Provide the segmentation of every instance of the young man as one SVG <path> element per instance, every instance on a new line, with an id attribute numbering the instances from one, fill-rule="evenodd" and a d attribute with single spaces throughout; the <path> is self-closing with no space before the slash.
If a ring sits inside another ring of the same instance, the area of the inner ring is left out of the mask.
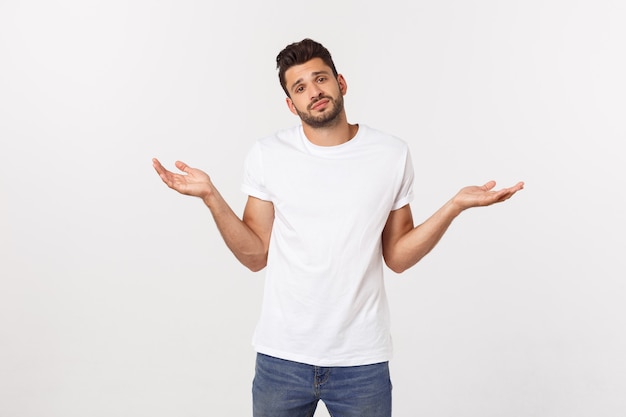
<path id="1" fill-rule="evenodd" d="M 389 417 L 391 413 L 391 387 L 388 364 L 391 353 L 388 308 L 383 279 L 383 262 L 398 274 L 414 265 L 435 246 L 453 220 L 465 209 L 502 202 L 523 188 L 523 182 L 495 192 L 493 180 L 482 186 L 465 187 L 423 223 L 415 228 L 409 203 L 412 198 L 413 170 L 409 149 L 404 141 L 361 124 L 349 124 L 342 101 L 347 89 L 346 80 L 336 70 L 330 54 L 321 44 L 308 39 L 287 46 L 276 58 L 280 82 L 287 95 L 287 107 L 301 119 L 302 124 L 257 141 L 247 156 L 242 189 L 249 197 L 241 220 L 229 207 L 206 174 L 179 161 L 175 166 L 185 174 L 176 174 L 167 170 L 154 158 L 153 165 L 164 182 L 171 188 L 183 194 L 200 197 L 209 209 L 225 242 L 239 261 L 254 272 L 267 267 L 263 307 L 253 341 L 257 354 L 256 372 L 253 387 L 254 417 L 311 417 L 320 398 L 334 417 Z"/>

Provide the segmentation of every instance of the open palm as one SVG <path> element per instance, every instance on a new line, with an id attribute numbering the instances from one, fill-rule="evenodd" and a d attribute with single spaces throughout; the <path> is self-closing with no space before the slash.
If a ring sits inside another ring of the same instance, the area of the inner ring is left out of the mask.
<path id="1" fill-rule="evenodd" d="M 163 181 L 166 185 L 182 194 L 204 198 L 208 196 L 212 191 L 213 187 L 209 176 L 201 170 L 189 167 L 185 162 L 178 161 L 174 164 L 178 169 L 184 172 L 184 174 L 178 174 L 165 169 L 161 163 L 155 157 L 153 160 L 153 166 Z"/>
<path id="2" fill-rule="evenodd" d="M 462 188 L 454 197 L 454 202 L 464 210 L 473 207 L 486 206 L 505 201 L 515 194 L 515 193 L 523 188 L 524 183 L 520 182 L 511 187 L 498 190 L 493 190 L 496 184 L 496 181 L 490 181 L 482 186 L 470 186 Z"/>

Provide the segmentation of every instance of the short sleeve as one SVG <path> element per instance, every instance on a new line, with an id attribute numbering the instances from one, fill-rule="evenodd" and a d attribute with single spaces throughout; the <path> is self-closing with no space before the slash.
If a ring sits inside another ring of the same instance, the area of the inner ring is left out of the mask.
<path id="1" fill-rule="evenodd" d="M 249 151 L 245 159 L 244 166 L 243 181 L 241 186 L 241 190 L 248 195 L 262 200 L 271 201 L 271 196 L 265 185 L 262 155 L 260 144 L 257 142 Z"/>
<path id="2" fill-rule="evenodd" d="M 413 193 L 414 171 L 410 151 L 407 146 L 405 157 L 403 173 L 402 173 L 399 190 L 396 196 L 391 211 L 399 209 L 410 203 L 413 199 Z"/>

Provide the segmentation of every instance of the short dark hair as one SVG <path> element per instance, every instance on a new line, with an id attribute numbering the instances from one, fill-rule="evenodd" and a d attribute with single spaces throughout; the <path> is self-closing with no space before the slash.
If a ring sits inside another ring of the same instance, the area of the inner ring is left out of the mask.
<path id="1" fill-rule="evenodd" d="M 314 58 L 321 58 L 326 65 L 330 67 L 335 77 L 339 74 L 336 69 L 330 53 L 323 45 L 309 38 L 306 38 L 301 41 L 293 43 L 285 47 L 278 55 L 276 59 L 279 79 L 281 86 L 289 98 L 290 95 L 286 85 L 285 73 L 290 67 L 302 64 Z"/>

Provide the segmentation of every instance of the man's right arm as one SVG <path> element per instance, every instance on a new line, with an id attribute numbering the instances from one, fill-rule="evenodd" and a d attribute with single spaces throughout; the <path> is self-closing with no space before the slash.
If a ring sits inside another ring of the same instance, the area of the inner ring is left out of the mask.
<path id="1" fill-rule="evenodd" d="M 267 262 L 267 257 L 272 226 L 274 219 L 274 208 L 272 203 L 249 196 L 242 220 L 237 216 L 223 198 L 211 181 L 209 176 L 201 170 L 189 167 L 181 161 L 176 162 L 176 167 L 185 173 L 185 175 L 173 173 L 165 169 L 157 159 L 153 159 L 153 166 L 166 185 L 182 194 L 199 197 L 208 207 L 227 246 L 241 263 L 252 271 L 258 271 L 264 268 Z"/>
<path id="2" fill-rule="evenodd" d="M 238 217 L 226 203 L 219 193 L 215 192 L 215 196 L 203 201 L 209 207 L 218 228 L 226 244 L 238 260 L 245 266 L 255 272 L 266 267 L 269 244 L 274 217 L 273 203 L 249 196 L 244 212 L 242 221 Z"/>

